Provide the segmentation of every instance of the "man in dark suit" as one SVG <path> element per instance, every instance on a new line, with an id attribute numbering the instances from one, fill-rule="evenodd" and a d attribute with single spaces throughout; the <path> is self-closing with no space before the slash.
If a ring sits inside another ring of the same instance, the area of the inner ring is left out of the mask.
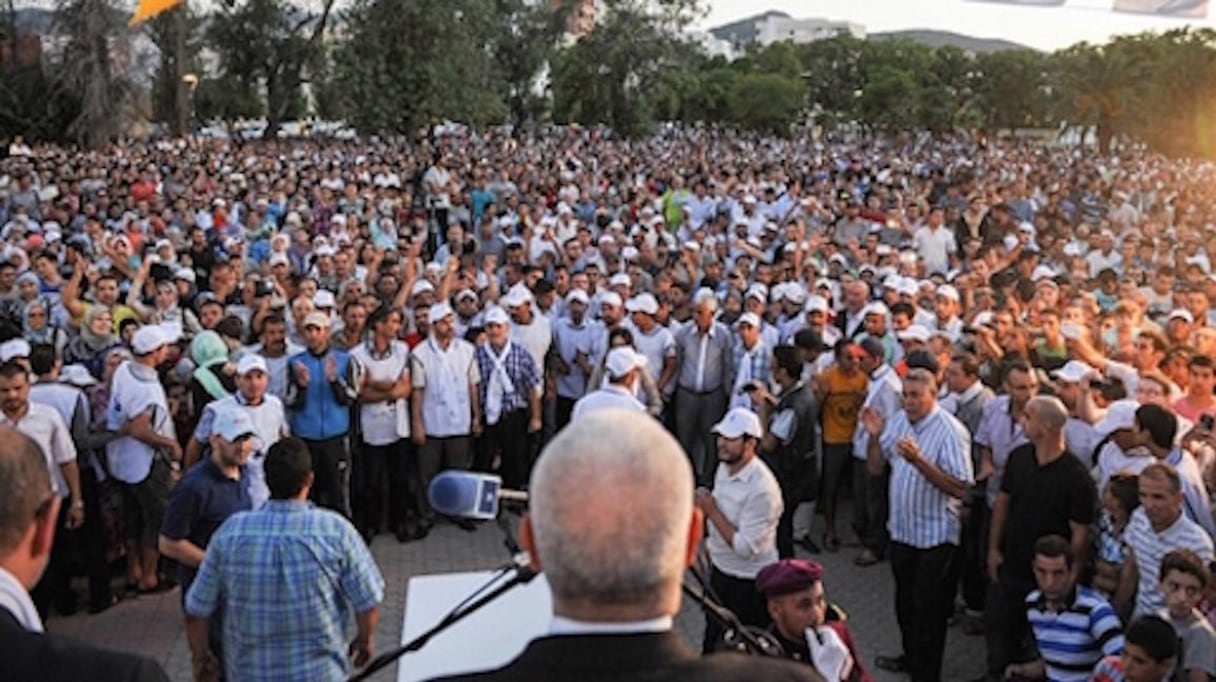
<path id="1" fill-rule="evenodd" d="M 789 661 L 720 653 L 699 659 L 672 629 L 674 615 L 679 611 L 683 573 L 694 558 L 703 533 L 703 517 L 693 509 L 693 471 L 677 442 L 654 420 L 643 414 L 608 409 L 577 420 L 557 435 L 541 455 L 531 478 L 531 511 L 521 524 L 520 539 L 534 566 L 542 569 L 552 592 L 553 616 L 549 635 L 533 640 L 518 658 L 497 670 L 444 679 L 448 681 L 577 680 L 588 682 L 615 680 L 814 680 L 810 668 Z"/>
<path id="2" fill-rule="evenodd" d="M 27 592 L 37 582 L 49 562 L 61 500 L 53 494 L 45 458 L 34 440 L 12 429 L 0 426 L 0 658 L 4 679 L 50 682 L 76 680 L 138 682 L 168 682 L 165 672 L 150 659 L 74 644 L 56 636 L 44 634 L 41 620 Z"/>

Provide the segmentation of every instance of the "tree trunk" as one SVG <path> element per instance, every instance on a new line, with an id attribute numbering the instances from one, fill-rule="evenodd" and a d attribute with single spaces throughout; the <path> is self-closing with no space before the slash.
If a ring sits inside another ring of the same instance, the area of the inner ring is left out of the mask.
<path id="1" fill-rule="evenodd" d="M 190 125 L 189 86 L 185 80 L 186 74 L 186 43 L 187 21 L 187 6 L 184 2 L 173 10 L 174 14 L 172 21 L 174 35 L 173 52 L 174 102 L 173 133 L 175 137 L 182 137 L 188 134 Z"/>
<path id="2" fill-rule="evenodd" d="M 1105 156 L 1109 154 L 1111 149 L 1113 137 L 1113 127 L 1108 120 L 1103 119 L 1097 124 L 1096 131 L 1099 153 Z"/>

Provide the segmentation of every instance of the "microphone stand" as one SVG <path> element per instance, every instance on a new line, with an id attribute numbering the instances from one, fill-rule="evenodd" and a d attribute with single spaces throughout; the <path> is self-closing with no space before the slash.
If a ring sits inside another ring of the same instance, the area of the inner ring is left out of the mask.
<path id="1" fill-rule="evenodd" d="M 711 595 L 705 580 L 694 568 L 689 570 L 702 586 L 702 590 L 698 591 L 686 583 L 681 584 L 682 591 L 703 607 L 707 616 L 715 619 L 729 632 L 734 632 L 743 648 L 743 653 L 756 656 L 784 657 L 784 652 L 779 642 L 765 633 L 758 634 L 751 628 L 744 625 L 732 611 L 717 602 Z"/>
<path id="2" fill-rule="evenodd" d="M 349 682 L 361 682 L 392 663 L 405 654 L 420 650 L 434 637 L 500 597 L 517 586 L 527 584 L 538 575 L 529 565 L 511 530 L 509 517 L 500 510 L 496 520 L 504 535 L 504 545 L 512 555 L 512 563 L 502 569 L 484 586 L 463 602 L 459 604 L 434 626 L 410 641 L 373 659 L 365 668 L 351 677 Z M 474 598 L 508 573 L 514 573 L 508 580 L 479 598 Z"/>

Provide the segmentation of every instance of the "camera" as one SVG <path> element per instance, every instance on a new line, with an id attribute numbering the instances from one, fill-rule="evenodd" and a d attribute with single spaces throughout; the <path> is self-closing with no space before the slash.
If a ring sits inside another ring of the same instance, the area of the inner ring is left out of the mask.
<path id="1" fill-rule="evenodd" d="M 271 296 L 274 291 L 274 283 L 267 279 L 263 279 L 256 282 L 255 287 L 255 297 L 259 298 Z"/>
<path id="2" fill-rule="evenodd" d="M 1203 414 L 1199 420 L 1199 426 L 1206 431 L 1212 431 L 1216 426 L 1216 416 L 1209 414 Z"/>

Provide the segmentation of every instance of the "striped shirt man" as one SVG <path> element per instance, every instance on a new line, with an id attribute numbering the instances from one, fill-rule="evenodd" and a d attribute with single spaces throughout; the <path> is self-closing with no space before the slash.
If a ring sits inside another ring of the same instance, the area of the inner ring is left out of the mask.
<path id="1" fill-rule="evenodd" d="M 901 410 L 889 419 L 882 432 L 879 444 L 882 453 L 891 466 L 890 492 L 890 510 L 888 528 L 892 541 L 924 549 L 944 544 L 958 545 L 960 536 L 960 500 L 949 495 L 934 485 L 913 465 L 898 453 L 896 447 L 899 440 L 908 436 L 917 443 L 923 458 L 946 474 L 969 485 L 973 484 L 973 469 L 970 452 L 971 440 L 966 427 L 936 404 L 929 413 L 914 424 L 909 422 L 906 412 Z"/>
<path id="2" fill-rule="evenodd" d="M 1028 620 L 1033 629 L 1040 655 L 1046 665 L 1047 679 L 1053 682 L 1087 682 L 1093 669 L 1103 657 L 1121 654 L 1124 643 L 1119 619 L 1109 602 L 1094 590 L 1081 586 L 1076 588 L 1070 603 L 1058 612 L 1048 608 L 1046 599 L 1040 590 L 1034 590 L 1026 598 Z"/>
<path id="3" fill-rule="evenodd" d="M 1213 541 L 1204 529 L 1181 513 L 1174 523 L 1159 533 L 1154 530 L 1142 505 L 1133 512 L 1124 532 L 1125 543 L 1134 556 L 1138 573 L 1138 580 L 1134 616 L 1157 614 L 1167 607 L 1158 585 L 1161 560 L 1169 552 L 1176 549 L 1188 549 L 1195 552 L 1205 563 L 1213 561 Z"/>

